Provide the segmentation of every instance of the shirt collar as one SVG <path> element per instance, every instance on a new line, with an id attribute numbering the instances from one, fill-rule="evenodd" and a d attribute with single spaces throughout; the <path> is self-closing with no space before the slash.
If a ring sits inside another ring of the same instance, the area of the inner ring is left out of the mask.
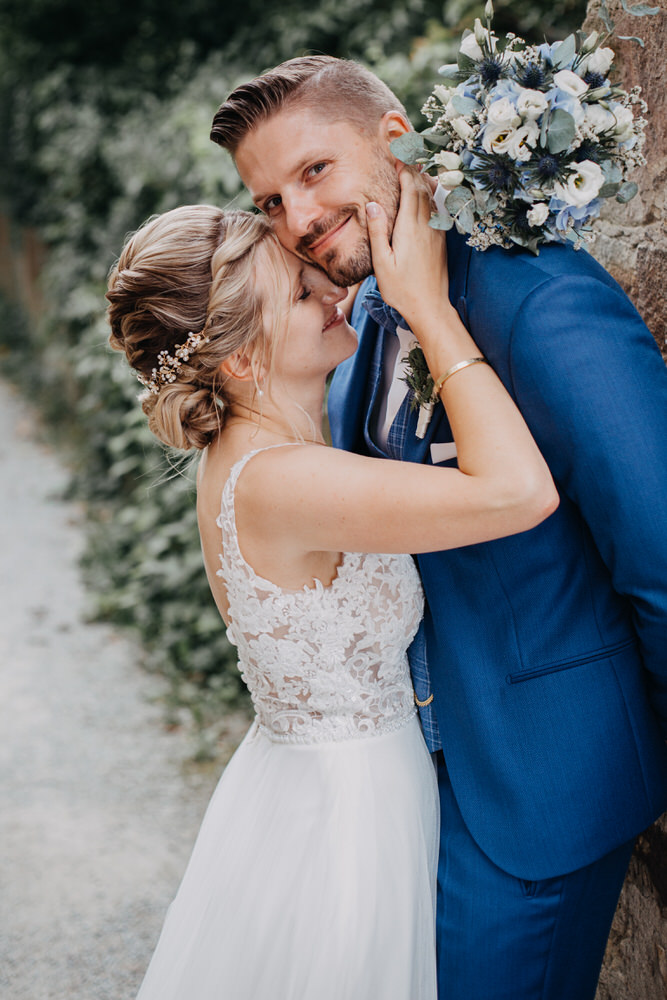
<path id="1" fill-rule="evenodd" d="M 374 282 L 362 300 L 362 306 L 369 314 L 373 320 L 385 329 L 395 334 L 398 326 L 404 329 L 409 329 L 408 325 L 399 312 L 384 302 Z"/>

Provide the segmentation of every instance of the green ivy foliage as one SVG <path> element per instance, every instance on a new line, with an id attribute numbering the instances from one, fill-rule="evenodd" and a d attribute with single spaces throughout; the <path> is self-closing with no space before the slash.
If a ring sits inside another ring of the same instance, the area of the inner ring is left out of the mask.
<path id="1" fill-rule="evenodd" d="M 237 84 L 269 66 L 307 49 L 363 59 L 400 95 L 418 126 L 420 107 L 436 77 L 437 66 L 452 59 L 461 27 L 482 12 L 483 4 L 451 0 L 441 21 L 439 0 L 327 0 L 315 5 L 296 0 L 285 3 L 248 3 L 230 20 L 218 4 L 197 0 L 197 16 L 183 22 L 183 5 L 137 0 L 122 27 L 113 18 L 114 0 L 105 0 L 93 19 L 89 0 L 67 0 L 80 33 L 48 29 L 61 5 L 52 0 L 37 0 L 31 5 L 0 1 L 0 130 L 6 155 L 0 175 L 0 196 L 6 213 L 19 223 L 35 225 L 49 249 L 42 282 L 47 309 L 39 323 L 28 324 L 12 305 L 0 312 L 0 362 L 41 406 L 50 425 L 68 437 L 74 458 L 72 491 L 89 503 L 90 527 L 84 566 L 94 596 L 94 615 L 136 630 L 145 645 L 149 664 L 172 678 L 175 703 L 188 702 L 205 732 L 209 720 L 230 705 L 247 704 L 231 648 L 207 587 L 194 513 L 193 462 L 165 452 L 149 433 L 136 398 L 140 387 L 121 358 L 109 350 L 104 298 L 106 276 L 126 237 L 150 216 L 184 203 L 206 202 L 250 207 L 230 158 L 208 140 L 211 119 L 220 102 Z M 551 37 L 582 17 L 582 0 L 543 2 L 496 0 L 499 26 L 507 15 L 514 30 L 535 30 L 538 22 Z"/>

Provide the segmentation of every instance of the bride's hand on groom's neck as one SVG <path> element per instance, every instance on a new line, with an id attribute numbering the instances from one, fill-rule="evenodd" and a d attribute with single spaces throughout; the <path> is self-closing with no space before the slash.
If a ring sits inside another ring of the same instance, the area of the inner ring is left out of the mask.
<path id="1" fill-rule="evenodd" d="M 374 270 L 382 296 L 388 304 L 398 310 L 414 330 L 432 321 L 434 317 L 446 315 L 450 309 L 445 234 L 428 226 L 432 210 L 430 187 L 424 181 L 423 176 L 405 168 L 399 173 L 400 201 L 393 229 L 390 236 L 387 217 L 382 206 L 374 202 L 367 204 L 367 218 L 370 246 Z"/>

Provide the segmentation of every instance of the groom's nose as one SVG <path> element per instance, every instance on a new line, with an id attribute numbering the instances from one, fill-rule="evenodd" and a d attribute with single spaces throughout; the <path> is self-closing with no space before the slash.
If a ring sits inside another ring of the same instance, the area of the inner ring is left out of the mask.
<path id="1" fill-rule="evenodd" d="M 283 197 L 284 225 L 291 236 L 295 239 L 300 239 L 308 233 L 313 223 L 319 219 L 322 213 L 321 208 L 310 194 L 302 191 L 297 191 Z"/>

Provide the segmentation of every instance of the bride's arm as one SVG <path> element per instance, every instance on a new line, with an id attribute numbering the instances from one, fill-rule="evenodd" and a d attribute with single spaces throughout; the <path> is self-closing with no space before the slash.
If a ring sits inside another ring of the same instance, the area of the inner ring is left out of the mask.
<path id="1" fill-rule="evenodd" d="M 238 483 L 239 498 L 253 533 L 260 532 L 268 542 L 277 535 L 302 551 L 424 552 L 468 545 L 526 530 L 537 524 L 555 510 L 559 500 L 548 469 L 517 408 L 490 366 L 480 363 L 458 370 L 439 389 L 457 445 L 458 469 L 447 469 L 364 457 L 317 446 L 275 450 L 256 457 Z M 479 350 L 448 300 L 445 235 L 428 227 L 430 195 L 408 170 L 401 172 L 401 206 L 389 245 L 384 212 L 370 208 L 368 222 L 374 266 L 383 297 L 405 317 L 421 344 L 431 372 L 437 379 L 461 361 L 479 356 Z M 271 482 L 270 494 L 261 485 Z"/>

